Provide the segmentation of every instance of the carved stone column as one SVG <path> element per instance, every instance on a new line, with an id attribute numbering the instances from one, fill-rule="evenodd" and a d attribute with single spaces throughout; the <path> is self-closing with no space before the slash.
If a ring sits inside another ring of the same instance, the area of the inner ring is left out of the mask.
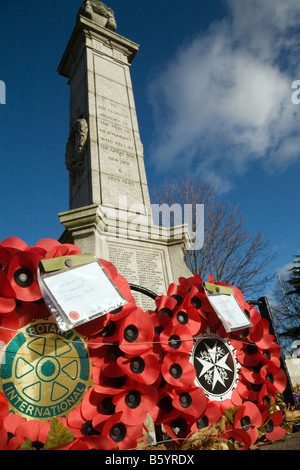
<path id="1" fill-rule="evenodd" d="M 143 147 L 140 137 L 130 73 L 131 63 L 139 49 L 138 45 L 116 33 L 116 22 L 112 10 L 97 0 L 86 0 L 82 5 L 77 16 L 76 24 L 57 71 L 67 79 L 70 87 L 70 131 L 66 149 L 66 166 L 69 172 L 69 210 L 59 214 L 61 222 L 66 229 L 60 240 L 76 243 L 84 252 L 91 252 L 114 263 L 118 269 L 129 281 L 151 289 L 158 294 L 163 294 L 171 282 L 177 282 L 180 276 L 191 275 L 183 261 L 186 245 L 190 240 L 188 228 L 184 224 L 170 229 L 154 226 L 144 163 Z M 139 299 L 141 305 L 146 301 Z"/>

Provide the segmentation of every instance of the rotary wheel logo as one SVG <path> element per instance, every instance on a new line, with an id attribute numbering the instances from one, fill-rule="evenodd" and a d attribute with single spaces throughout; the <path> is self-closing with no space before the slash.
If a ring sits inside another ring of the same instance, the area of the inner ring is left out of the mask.
<path id="1" fill-rule="evenodd" d="M 49 420 L 54 416 L 66 416 L 75 406 L 79 405 L 87 388 L 91 385 L 91 364 L 85 343 L 82 337 L 73 330 L 66 332 L 61 332 L 53 321 L 37 320 L 19 331 L 13 339 L 6 345 L 2 359 L 1 370 L 1 382 L 2 390 L 8 398 L 12 412 L 19 414 L 29 419 Z"/>
<path id="2" fill-rule="evenodd" d="M 212 400 L 222 401 L 230 397 L 237 384 L 239 364 L 235 357 L 234 350 L 228 341 L 214 334 L 204 334 L 195 338 L 193 349 L 191 355 L 191 361 L 195 368 L 196 372 L 195 384 L 203 389 L 208 397 Z"/>

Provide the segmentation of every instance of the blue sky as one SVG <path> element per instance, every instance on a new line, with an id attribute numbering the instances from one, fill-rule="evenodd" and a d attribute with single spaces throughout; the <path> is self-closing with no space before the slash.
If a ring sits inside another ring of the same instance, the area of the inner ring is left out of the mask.
<path id="1" fill-rule="evenodd" d="M 133 62 L 131 72 L 141 137 L 144 146 L 146 170 L 150 188 L 171 178 L 178 178 L 185 174 L 210 180 L 223 200 L 238 203 L 245 219 L 245 228 L 254 233 L 261 228 L 279 256 L 271 269 L 282 270 L 300 252 L 299 189 L 300 163 L 300 105 L 292 103 L 292 83 L 300 78 L 300 4 L 298 0 L 178 0 L 109 0 L 105 3 L 114 10 L 118 27 L 116 32 L 140 44 L 140 50 Z M 1 154 L 0 185 L 0 239 L 16 235 L 32 245 L 42 237 L 58 238 L 64 232 L 57 214 L 68 209 L 68 175 L 64 162 L 65 146 L 68 136 L 68 112 L 69 98 L 67 80 L 57 74 L 57 68 L 74 26 L 81 0 L 14 0 L 0 0 L 0 79 L 6 83 L 6 104 L 0 104 L 0 148 Z"/>

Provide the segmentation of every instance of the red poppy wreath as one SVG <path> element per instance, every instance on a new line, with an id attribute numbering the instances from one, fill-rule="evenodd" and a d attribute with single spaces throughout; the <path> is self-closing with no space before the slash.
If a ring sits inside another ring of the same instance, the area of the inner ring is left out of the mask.
<path id="1" fill-rule="evenodd" d="M 218 422 L 226 410 L 231 409 L 231 417 L 232 421 L 223 437 L 232 437 L 243 444 L 243 449 L 247 449 L 257 441 L 259 430 L 270 440 L 281 439 L 286 432 L 280 426 L 283 416 L 282 412 L 276 409 L 276 392 L 284 392 L 288 378 L 280 367 L 280 348 L 269 331 L 269 324 L 254 307 L 246 302 L 241 292 L 235 286 L 230 286 L 239 305 L 250 321 L 251 326 L 227 333 L 221 320 L 212 307 L 200 276 L 195 274 L 192 278 L 179 278 L 179 285 L 171 284 L 166 295 L 156 299 L 157 310 L 153 313 L 156 334 L 156 341 L 160 343 L 162 358 L 161 372 L 163 380 L 158 390 L 158 411 L 157 424 L 163 424 L 170 437 L 181 444 L 199 429 Z M 208 276 L 209 282 L 218 286 L 229 286 L 223 283 L 215 283 L 212 277 Z"/>
<path id="2" fill-rule="evenodd" d="M 30 439 L 30 448 L 40 449 L 49 448 L 49 432 L 51 447 L 62 449 L 124 449 L 135 448 L 138 440 L 144 439 L 144 423 L 148 410 L 155 408 L 158 395 L 156 383 L 160 374 L 160 357 L 153 349 L 154 328 L 149 315 L 136 305 L 128 283 L 117 271 L 112 264 L 104 260 L 99 260 L 105 271 L 127 302 L 124 306 L 68 331 L 61 331 L 47 308 L 41 293 L 37 276 L 37 268 L 41 260 L 80 254 L 79 248 L 70 244 L 63 244 L 51 239 L 40 240 L 35 246 L 29 246 L 16 236 L 0 242 L 0 339 L 3 346 L 0 373 L 0 422 L 0 450 L 27 448 Z M 58 426 L 52 430 L 53 419 L 57 420 Z M 69 431 L 60 434 L 62 426 Z"/>
<path id="3" fill-rule="evenodd" d="M 264 426 L 266 438 L 274 440 L 282 437 L 284 432 L 280 425 L 283 416 L 279 410 L 271 411 L 270 403 L 276 400 L 276 391 L 282 392 L 286 385 L 286 376 L 280 368 L 280 349 L 269 332 L 269 325 L 252 306 L 247 304 L 239 290 L 232 286 L 238 304 L 247 314 L 252 324 L 250 328 L 228 333 L 209 302 L 200 276 L 196 275 L 188 279 L 180 278 L 179 285 L 171 284 L 166 294 L 156 298 L 156 311 L 144 311 L 136 304 L 127 281 L 112 264 L 104 260 L 99 260 L 105 271 L 125 299 L 126 305 L 68 331 L 60 331 L 44 302 L 37 277 L 37 268 L 41 260 L 80 254 L 79 248 L 70 244 L 63 244 L 51 239 L 42 239 L 33 247 L 18 238 L 12 237 L 0 242 L 0 339 L 2 343 L 0 377 L 0 450 L 25 448 L 40 449 L 53 448 L 65 450 L 92 449 L 106 450 L 135 448 L 138 441 L 145 441 L 145 423 L 148 413 L 156 425 L 163 425 L 169 436 L 180 444 L 198 429 L 218 422 L 227 408 L 237 410 L 226 434 L 241 441 L 246 449 L 257 440 L 259 427 Z"/>

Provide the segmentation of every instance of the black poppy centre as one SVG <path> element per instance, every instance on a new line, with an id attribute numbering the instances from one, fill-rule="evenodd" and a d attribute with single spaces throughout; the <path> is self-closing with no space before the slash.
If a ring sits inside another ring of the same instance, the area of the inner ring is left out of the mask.
<path id="1" fill-rule="evenodd" d="M 237 373 L 235 359 L 233 355 L 233 351 L 227 343 L 217 336 L 202 336 L 195 341 L 191 357 L 191 361 L 195 367 L 196 375 L 195 384 L 203 389 L 208 396 L 212 399 L 221 400 L 228 398 L 236 384 L 236 379 Z"/>

